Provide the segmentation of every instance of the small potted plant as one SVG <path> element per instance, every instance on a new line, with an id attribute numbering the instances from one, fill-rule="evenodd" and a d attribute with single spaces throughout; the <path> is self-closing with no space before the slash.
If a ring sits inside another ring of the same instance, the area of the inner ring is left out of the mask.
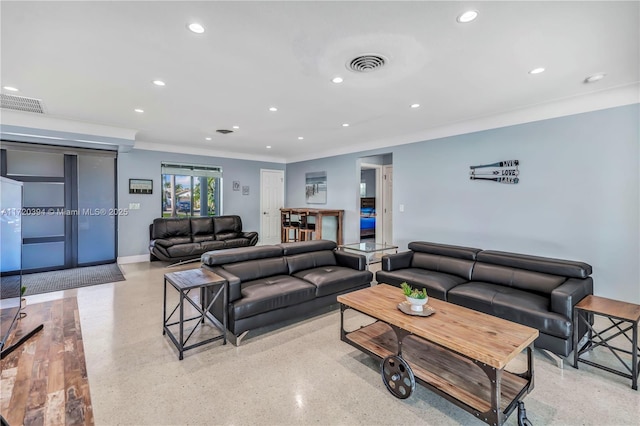
<path id="1" fill-rule="evenodd" d="M 420 290 L 413 288 L 405 282 L 401 283 L 401 288 L 405 296 L 407 301 L 411 304 L 411 310 L 415 312 L 423 312 L 423 305 L 427 304 L 428 299 L 427 292 L 425 288 Z"/>

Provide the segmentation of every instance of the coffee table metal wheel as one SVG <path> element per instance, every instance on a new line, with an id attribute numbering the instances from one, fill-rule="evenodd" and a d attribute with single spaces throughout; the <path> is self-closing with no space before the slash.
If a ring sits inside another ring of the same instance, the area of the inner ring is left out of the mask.
<path id="1" fill-rule="evenodd" d="M 383 381 L 388 390 L 396 397 L 400 399 L 407 399 L 415 389 L 415 377 L 410 367 L 404 359 L 401 356 L 391 355 L 385 358 L 381 364 L 381 373 Z"/>

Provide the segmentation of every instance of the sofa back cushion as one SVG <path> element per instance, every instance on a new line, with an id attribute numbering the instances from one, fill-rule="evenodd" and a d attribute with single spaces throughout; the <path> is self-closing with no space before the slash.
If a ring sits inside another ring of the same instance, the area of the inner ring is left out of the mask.
<path id="1" fill-rule="evenodd" d="M 566 277 L 524 270 L 522 269 L 477 262 L 473 268 L 472 277 L 472 281 L 484 282 L 502 285 L 541 294 L 550 295 L 552 291 L 566 281 Z"/>
<path id="2" fill-rule="evenodd" d="M 213 221 L 211 217 L 194 217 L 190 219 L 191 221 L 191 230 L 192 234 L 193 242 L 198 242 L 215 240 L 214 230 L 213 225 Z"/>
<path id="3" fill-rule="evenodd" d="M 282 249 L 277 246 L 258 246 L 235 248 L 213 251 L 204 253 L 201 258 L 203 264 L 211 267 L 216 266 L 220 266 L 233 263 L 277 257 L 282 257 Z"/>
<path id="4" fill-rule="evenodd" d="M 327 250 L 332 250 L 336 249 L 337 245 L 334 241 L 326 240 L 311 240 L 307 241 L 284 243 L 278 244 L 283 250 L 284 255 L 292 255 L 296 254 Z"/>
<path id="5" fill-rule="evenodd" d="M 470 280 L 472 271 L 475 261 L 449 257 L 447 256 L 415 252 L 413 255 L 411 262 L 410 267 L 414 268 L 418 268 L 455 275 Z"/>
<path id="6" fill-rule="evenodd" d="M 287 263 L 283 257 L 277 257 L 273 258 L 269 258 L 222 265 L 223 269 L 238 277 L 243 282 L 245 282 L 277 275 L 287 275 L 288 273 Z"/>
<path id="7" fill-rule="evenodd" d="M 152 239 L 168 239 L 172 237 L 191 237 L 191 226 L 190 219 L 186 218 L 158 218 L 153 220 Z"/>
<path id="8" fill-rule="evenodd" d="M 586 263 L 577 261 L 536 256 L 506 252 L 485 250 L 477 255 L 477 260 L 481 262 L 511 267 L 549 274 L 575 278 L 587 278 L 592 272 L 592 266 Z"/>
<path id="9" fill-rule="evenodd" d="M 481 249 L 459 246 L 435 243 L 420 241 L 415 241 L 408 244 L 409 250 L 416 252 L 438 255 L 467 260 L 475 260 L 478 253 L 482 251 Z"/>
<path id="10" fill-rule="evenodd" d="M 230 215 L 226 216 L 219 216 L 213 218 L 213 224 L 215 235 L 217 240 L 225 240 L 235 238 L 242 232 L 242 226 L 241 217 L 234 215 Z"/>
<path id="11" fill-rule="evenodd" d="M 299 271 L 304 270 L 311 269 L 323 266 L 335 266 L 337 264 L 333 250 L 324 250 L 322 251 L 318 251 L 291 255 L 285 257 L 288 265 L 288 273 L 293 274 Z"/>

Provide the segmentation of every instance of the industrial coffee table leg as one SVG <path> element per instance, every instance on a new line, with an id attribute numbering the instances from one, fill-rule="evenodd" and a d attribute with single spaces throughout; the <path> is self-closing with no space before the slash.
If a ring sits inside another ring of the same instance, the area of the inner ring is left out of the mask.
<path id="1" fill-rule="evenodd" d="M 184 343 L 183 339 L 184 329 L 184 299 L 185 295 L 183 290 L 180 291 L 180 300 L 179 302 L 180 308 L 179 335 L 179 340 L 180 344 L 179 351 L 179 360 L 183 360 L 183 353 Z"/>

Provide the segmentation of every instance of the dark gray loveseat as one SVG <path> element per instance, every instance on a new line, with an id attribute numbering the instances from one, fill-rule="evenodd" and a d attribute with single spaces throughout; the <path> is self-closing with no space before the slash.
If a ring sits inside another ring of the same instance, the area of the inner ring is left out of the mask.
<path id="1" fill-rule="evenodd" d="M 240 247 L 252 246 L 256 245 L 258 238 L 258 232 L 243 232 L 241 218 L 235 214 L 225 216 L 178 218 L 156 218 L 150 226 L 150 242 L 149 247 L 151 255 L 151 260 L 159 259 L 165 261 L 181 261 L 200 258 L 202 254 L 209 251 Z"/>
<path id="2" fill-rule="evenodd" d="M 315 309 L 336 303 L 336 296 L 342 294 L 370 286 L 373 276 L 366 268 L 366 260 L 364 256 L 336 250 L 336 242 L 323 240 L 302 241 L 298 242 L 235 249 L 205 253 L 202 257 L 202 267 L 212 270 L 228 281 L 228 329 L 235 337 L 234 341 L 238 344 L 244 335 L 250 330 L 291 318 L 302 316 Z M 211 310 L 214 316 L 222 323 L 222 303 L 218 300 Z"/>
<path id="3" fill-rule="evenodd" d="M 536 347 L 548 350 L 562 356 L 568 356 L 573 349 L 572 338 L 574 325 L 572 319 L 573 306 L 588 294 L 593 294 L 592 267 L 586 263 L 566 260 L 424 242 L 413 242 L 408 245 L 409 251 L 383 256 L 382 269 L 376 273 L 376 281 L 398 286 L 405 281 L 413 286 L 426 289 L 430 296 L 538 329 L 540 334 L 535 343 Z M 580 324 L 579 335 L 583 336 L 587 331 L 585 325 Z"/>

